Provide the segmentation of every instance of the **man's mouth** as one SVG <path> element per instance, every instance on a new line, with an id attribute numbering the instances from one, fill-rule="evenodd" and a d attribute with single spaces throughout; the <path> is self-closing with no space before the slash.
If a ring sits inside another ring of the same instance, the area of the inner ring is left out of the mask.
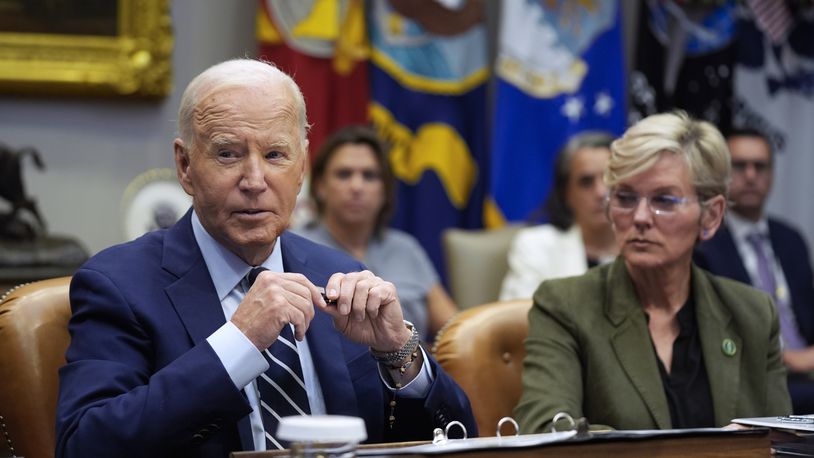
<path id="1" fill-rule="evenodd" d="M 236 213 L 246 215 L 255 215 L 268 212 L 266 211 L 268 210 L 258 209 L 242 209 L 235 212 Z"/>

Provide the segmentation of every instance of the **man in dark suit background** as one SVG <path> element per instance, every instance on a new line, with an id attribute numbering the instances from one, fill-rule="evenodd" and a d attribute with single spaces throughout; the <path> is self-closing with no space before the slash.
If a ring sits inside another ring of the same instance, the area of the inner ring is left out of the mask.
<path id="1" fill-rule="evenodd" d="M 418 346 L 416 331 L 403 317 L 396 289 L 350 257 L 285 231 L 305 174 L 308 147 L 304 98 L 292 79 L 269 64 L 248 59 L 225 62 L 210 68 L 194 79 L 183 94 L 179 115 L 179 136 L 174 143 L 177 173 L 182 186 L 193 198 L 193 208 L 175 225 L 97 254 L 76 273 L 71 284 L 71 341 L 61 373 L 57 418 L 57 456 L 225 456 L 233 450 L 262 450 L 286 445 L 275 437 L 277 417 L 292 409 L 301 413 L 350 415 L 364 418 L 369 441 L 432 439 L 432 429 L 460 419 L 471 433 L 477 433 L 467 398 L 456 384 Z M 294 355 L 293 360 L 276 359 L 275 347 Z M 278 366 L 283 368 L 279 381 L 271 371 Z M 325 285 L 325 297 L 316 285 Z"/>
<path id="2" fill-rule="evenodd" d="M 731 206 L 724 225 L 711 240 L 702 243 L 696 248 L 695 259 L 697 264 L 713 273 L 750 284 L 771 294 L 778 308 L 780 320 L 784 360 L 789 372 L 788 383 L 795 413 L 814 414 L 814 383 L 809 374 L 814 368 L 814 281 L 807 244 L 800 233 L 790 226 L 765 214 L 764 207 L 773 183 L 773 152 L 767 139 L 758 130 L 735 130 L 727 137 L 732 159 L 732 174 L 730 186 Z"/>

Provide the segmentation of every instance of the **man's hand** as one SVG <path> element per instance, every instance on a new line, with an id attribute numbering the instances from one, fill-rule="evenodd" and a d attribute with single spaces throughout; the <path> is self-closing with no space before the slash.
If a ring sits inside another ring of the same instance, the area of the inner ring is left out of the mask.
<path id="1" fill-rule="evenodd" d="M 297 340 L 303 340 L 314 314 L 314 303 L 324 307 L 325 303 L 318 289 L 303 274 L 265 271 L 260 273 L 230 320 L 261 352 L 273 344 L 283 327 L 289 323 L 294 324 L 294 335 Z"/>
<path id="2" fill-rule="evenodd" d="M 338 272 L 330 278 L 325 288 L 327 299 L 336 300 L 336 305 L 327 306 L 323 300 L 317 304 L 333 317 L 335 327 L 351 340 L 369 346 L 375 350 L 382 352 L 396 351 L 406 344 L 411 334 L 404 324 L 402 311 L 395 286 L 391 283 L 383 280 L 369 271 L 344 274 Z"/>
<path id="3" fill-rule="evenodd" d="M 783 350 L 783 359 L 786 366 L 790 372 L 808 372 L 814 370 L 814 345 L 797 350 Z"/>

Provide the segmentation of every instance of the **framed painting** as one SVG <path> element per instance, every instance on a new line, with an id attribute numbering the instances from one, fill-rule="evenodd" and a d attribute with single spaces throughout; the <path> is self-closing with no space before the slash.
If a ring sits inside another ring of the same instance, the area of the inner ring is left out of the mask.
<path id="1" fill-rule="evenodd" d="M 169 0 L 0 0 L 0 93 L 145 96 L 160 97 L 170 93 L 172 82 L 171 61 L 173 44 Z"/>

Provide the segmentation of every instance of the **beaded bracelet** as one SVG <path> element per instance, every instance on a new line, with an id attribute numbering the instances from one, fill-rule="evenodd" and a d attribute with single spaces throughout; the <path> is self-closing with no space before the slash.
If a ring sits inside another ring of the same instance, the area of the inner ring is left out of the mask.
<path id="1" fill-rule="evenodd" d="M 370 347 L 370 353 L 377 362 L 394 369 L 400 367 L 394 364 L 401 362 L 408 356 L 415 352 L 419 344 L 419 338 L 417 329 L 411 322 L 404 320 L 404 323 L 407 328 L 411 330 L 411 335 L 407 342 L 398 350 L 390 352 L 379 352 Z"/>
<path id="2" fill-rule="evenodd" d="M 395 390 L 393 390 L 393 397 L 389 403 L 390 411 L 388 418 L 388 424 L 390 429 L 392 430 L 394 426 L 396 418 L 395 415 L 395 410 L 397 403 L 397 394 L 403 387 L 402 379 L 407 370 L 415 361 L 418 357 L 419 350 L 416 348 L 410 355 L 410 359 L 400 366 L 389 366 L 393 369 L 398 369 L 399 377 L 399 381 L 395 382 Z"/>
<path id="3" fill-rule="evenodd" d="M 393 390 L 393 396 L 389 403 L 390 411 L 388 418 L 388 427 L 392 430 L 396 421 L 395 412 L 397 401 L 397 392 L 403 388 L 403 384 L 401 379 L 418 357 L 419 338 L 417 329 L 411 322 L 404 320 L 405 326 L 411 331 L 411 335 L 407 342 L 398 350 L 391 352 L 379 352 L 370 347 L 370 353 L 376 361 L 391 370 L 398 370 L 399 380 L 392 380 L 395 384 L 395 390 Z M 410 358 L 405 362 L 403 362 L 408 356 Z"/>

